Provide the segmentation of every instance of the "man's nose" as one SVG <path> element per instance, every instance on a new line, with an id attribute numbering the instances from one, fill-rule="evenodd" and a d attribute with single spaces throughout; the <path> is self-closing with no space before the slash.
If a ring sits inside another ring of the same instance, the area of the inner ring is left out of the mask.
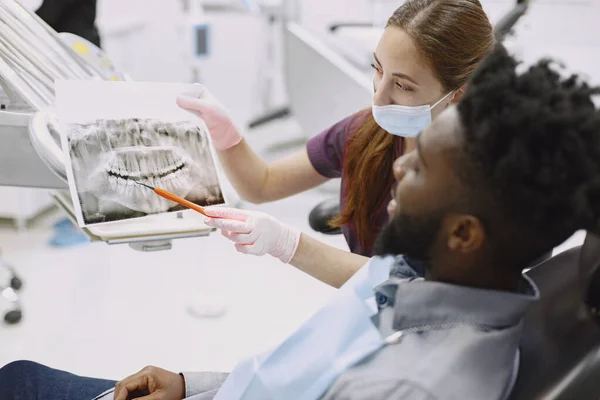
<path id="1" fill-rule="evenodd" d="M 392 183 L 391 190 L 391 197 L 394 198 L 396 197 L 396 190 L 398 186 L 399 181 L 395 181 Z"/>
<path id="2" fill-rule="evenodd" d="M 406 170 L 405 165 L 406 155 L 404 155 L 396 159 L 396 160 L 393 165 L 393 174 L 395 178 L 396 181 L 400 181 L 404 177 Z"/>

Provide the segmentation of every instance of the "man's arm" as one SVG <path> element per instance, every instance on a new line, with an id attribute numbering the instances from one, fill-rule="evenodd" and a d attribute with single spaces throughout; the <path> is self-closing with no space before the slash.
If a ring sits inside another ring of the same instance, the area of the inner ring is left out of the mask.
<path id="1" fill-rule="evenodd" d="M 151 396 L 151 398 L 159 398 L 165 400 L 180 400 L 184 398 L 191 398 L 195 400 L 212 400 L 227 377 L 227 374 L 218 372 L 174 373 L 157 367 L 147 366 L 137 373 L 117 382 L 113 393 L 99 396 L 97 399 L 102 400 L 114 399 L 115 400 L 126 400 L 130 398 L 138 398 L 142 396 Z"/>
<path id="2" fill-rule="evenodd" d="M 339 387 L 333 386 L 328 394 L 320 400 L 437 400 L 437 398 L 419 385 L 410 381 L 404 380 L 376 380 L 366 379 Z M 186 387 L 186 399 L 193 400 L 213 400 L 228 375 L 227 373 L 215 372 L 187 372 L 181 374 L 184 376 Z"/>
<path id="3" fill-rule="evenodd" d="M 224 382 L 228 375 L 227 373 L 217 372 L 186 372 L 181 374 L 183 375 L 185 382 L 185 387 L 186 399 L 189 398 L 192 400 L 212 400 Z"/>

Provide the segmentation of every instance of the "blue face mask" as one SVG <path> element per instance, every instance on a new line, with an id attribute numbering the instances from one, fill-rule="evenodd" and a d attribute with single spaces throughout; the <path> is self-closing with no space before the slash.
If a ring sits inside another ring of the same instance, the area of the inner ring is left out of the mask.
<path id="1" fill-rule="evenodd" d="M 430 124 L 432 120 L 431 113 L 432 110 L 455 91 L 451 91 L 433 105 L 413 106 L 390 105 L 380 106 L 373 104 L 372 111 L 375 121 L 381 128 L 390 133 L 399 136 L 412 138 L 417 136 L 420 132 Z"/>

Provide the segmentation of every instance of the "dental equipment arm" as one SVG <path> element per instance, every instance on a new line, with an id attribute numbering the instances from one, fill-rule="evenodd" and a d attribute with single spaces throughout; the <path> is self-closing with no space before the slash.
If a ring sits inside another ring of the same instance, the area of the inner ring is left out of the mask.
<path id="1" fill-rule="evenodd" d="M 334 287 L 339 288 L 370 259 L 325 244 L 281 223 L 271 216 L 260 212 L 214 207 L 205 208 L 206 215 L 212 217 L 205 221 L 207 225 L 221 230 L 224 236 L 235 243 L 236 250 L 242 253 L 256 255 L 262 255 L 269 254 Z"/>
<path id="2" fill-rule="evenodd" d="M 206 124 L 222 165 L 230 181 L 242 198 L 253 203 L 262 203 L 282 199 L 320 185 L 328 180 L 316 171 L 309 160 L 306 149 L 269 164 L 265 163 L 251 148 L 243 138 L 239 130 L 230 118 L 225 108 L 207 89 L 199 85 L 197 94 L 182 94 L 177 99 L 177 104 L 201 118 Z"/>
<path id="3" fill-rule="evenodd" d="M 75 80 L 108 79 L 107 69 L 79 56 L 70 44 L 74 40 L 66 40 L 32 11 L 24 7 L 17 0 L 1 0 L 0 5 L 0 136 L 0 169 L 12 172 L 0 174 L 0 186 L 16 186 L 52 189 L 51 195 L 71 220 L 76 221 L 74 205 L 68 189 L 65 157 L 60 144 L 60 123 L 53 107 L 55 94 L 53 82 L 57 80 Z M 110 244 L 127 244 L 136 250 L 145 251 L 168 250 L 172 240 L 187 237 L 209 236 L 212 229 L 202 224 L 202 218 L 192 212 L 183 211 L 177 213 L 152 216 L 134 220 L 80 228 L 91 241 L 100 241 Z M 118 78 L 123 74 L 110 72 Z M 97 55 L 104 55 L 100 48 Z"/>

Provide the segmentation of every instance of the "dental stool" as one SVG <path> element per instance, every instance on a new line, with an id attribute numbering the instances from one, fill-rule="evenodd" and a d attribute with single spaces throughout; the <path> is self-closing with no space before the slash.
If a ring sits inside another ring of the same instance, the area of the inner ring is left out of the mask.
<path id="1" fill-rule="evenodd" d="M 340 228 L 334 228 L 329 225 L 329 221 L 340 214 L 340 203 L 338 198 L 331 198 L 320 203 L 312 209 L 309 215 L 309 224 L 312 229 L 320 233 L 331 235 L 341 234 L 342 232 Z"/>
<path id="2" fill-rule="evenodd" d="M 509 400 L 596 400 L 600 398 L 600 238 L 588 233 L 584 244 L 549 259 L 530 270 L 527 274 L 538 285 L 541 295 L 540 301 L 533 305 L 526 315 L 523 335 L 520 347 L 520 368 L 516 384 Z"/>

